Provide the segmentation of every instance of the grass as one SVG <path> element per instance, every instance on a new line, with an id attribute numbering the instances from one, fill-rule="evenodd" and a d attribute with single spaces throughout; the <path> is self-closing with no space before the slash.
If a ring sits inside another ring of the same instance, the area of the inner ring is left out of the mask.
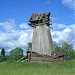
<path id="1" fill-rule="evenodd" d="M 6 62 L 0 63 L 0 75 L 75 75 L 75 60 L 69 60 L 71 61 L 61 62 L 57 62 L 43 63 L 39 62 L 41 63 L 34 62 L 32 63 L 30 62 L 31 63 L 25 62 L 20 62 L 10 63 Z"/>

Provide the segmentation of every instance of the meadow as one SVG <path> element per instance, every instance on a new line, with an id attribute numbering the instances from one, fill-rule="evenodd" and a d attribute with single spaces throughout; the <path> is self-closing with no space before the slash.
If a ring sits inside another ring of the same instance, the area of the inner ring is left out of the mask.
<path id="1" fill-rule="evenodd" d="M 13 63 L 5 62 L 0 62 L 0 75 L 75 75 L 75 60 L 68 60 L 70 61 L 60 62 L 52 62 L 46 63 L 48 62 L 11 62 Z"/>

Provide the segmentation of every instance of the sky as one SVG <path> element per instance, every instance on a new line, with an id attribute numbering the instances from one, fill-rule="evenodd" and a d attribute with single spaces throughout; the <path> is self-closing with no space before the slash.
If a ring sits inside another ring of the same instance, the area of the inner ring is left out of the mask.
<path id="1" fill-rule="evenodd" d="M 67 42 L 71 44 L 72 44 L 72 45 L 75 50 L 75 1 L 73 0 L 0 0 L 0 52 L 3 47 L 8 54 L 12 49 L 13 49 L 17 47 L 21 47 L 24 51 L 24 55 L 25 54 L 27 47 L 28 42 L 31 42 L 32 40 L 33 32 L 33 28 L 28 25 L 30 17 L 32 13 L 49 12 L 51 13 L 52 19 L 52 28 L 50 29 L 53 41 L 54 41 L 59 45 L 60 45 L 65 42 Z"/>

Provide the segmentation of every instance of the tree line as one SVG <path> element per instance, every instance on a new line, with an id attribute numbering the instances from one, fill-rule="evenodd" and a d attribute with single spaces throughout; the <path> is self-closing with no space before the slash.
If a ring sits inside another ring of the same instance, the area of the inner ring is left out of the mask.
<path id="1" fill-rule="evenodd" d="M 74 50 L 72 45 L 66 42 L 65 42 L 60 46 L 57 45 L 56 42 L 54 42 L 55 52 L 59 52 L 64 54 L 65 60 L 75 59 L 75 50 Z M 14 60 L 16 61 L 23 57 L 24 56 L 23 53 L 23 49 L 19 47 L 18 47 L 14 49 L 10 51 L 10 52 L 9 56 L 5 56 L 5 49 L 3 47 L 1 51 L 0 61 L 6 61 L 7 60 L 11 62 Z M 32 43 L 30 41 L 28 44 L 27 53 L 31 51 L 32 49 Z M 27 59 L 27 54 L 26 57 Z"/>
<path id="2" fill-rule="evenodd" d="M 22 56 L 23 58 L 23 49 L 19 47 L 18 47 L 14 49 L 10 51 L 10 52 L 9 56 L 5 56 L 5 49 L 3 47 L 1 51 L 0 61 L 10 61 L 11 62 L 15 60 L 16 61 L 20 59 Z"/>
<path id="3" fill-rule="evenodd" d="M 52 43 L 54 44 L 55 53 L 59 53 L 57 52 L 65 54 L 64 55 L 65 60 L 75 59 L 75 50 L 73 48 L 72 44 L 70 44 L 66 42 L 65 42 L 60 46 L 58 46 L 56 42 Z M 32 48 L 32 43 L 30 41 L 28 44 L 28 48 L 27 52 L 30 52 Z"/>
<path id="4" fill-rule="evenodd" d="M 74 59 L 75 57 L 75 50 L 73 48 L 72 44 L 70 44 L 66 42 L 65 42 L 60 46 L 59 46 L 55 43 L 54 42 L 55 52 L 59 52 L 64 54 L 65 60 Z"/>

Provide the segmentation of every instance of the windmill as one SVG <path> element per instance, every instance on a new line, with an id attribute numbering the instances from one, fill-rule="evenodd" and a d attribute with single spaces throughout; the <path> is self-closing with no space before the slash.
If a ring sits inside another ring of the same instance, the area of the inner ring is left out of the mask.
<path id="1" fill-rule="evenodd" d="M 56 53 L 54 48 L 52 39 L 50 30 L 51 30 L 52 25 L 52 21 L 50 12 L 46 13 L 42 13 L 44 12 L 40 13 L 33 13 L 30 18 L 29 20 L 29 24 L 32 28 L 33 26 L 33 33 L 32 44 L 32 48 L 30 52 L 28 54 L 28 59 L 29 63 L 31 60 L 31 62 L 36 61 L 44 61 L 48 62 L 55 61 L 64 61 L 64 54 L 60 53 Z"/>
<path id="2" fill-rule="evenodd" d="M 33 27 L 33 33 L 32 46 L 32 52 L 39 53 L 40 54 L 52 56 L 50 55 L 55 51 L 53 45 L 52 36 L 51 38 L 50 28 L 52 24 L 51 17 L 51 16 L 50 12 L 46 13 L 33 13 L 31 17 L 30 16 L 29 25 Z"/>

